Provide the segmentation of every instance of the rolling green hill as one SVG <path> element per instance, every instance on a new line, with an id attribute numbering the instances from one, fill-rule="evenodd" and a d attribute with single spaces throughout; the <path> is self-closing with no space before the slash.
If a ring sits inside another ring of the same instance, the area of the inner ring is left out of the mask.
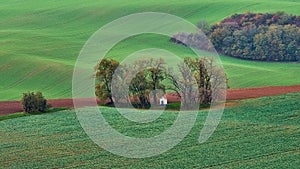
<path id="1" fill-rule="evenodd" d="M 196 0 L 187 2 L 171 1 L 164 1 L 164 2 L 144 0 L 136 2 L 128 2 L 112 0 L 107 2 L 101 1 L 87 1 L 83 2 L 78 0 L 52 1 L 37 1 L 29 0 L 27 1 L 1 1 L 0 7 L 0 100 L 16 100 L 20 99 L 22 93 L 27 91 L 38 90 L 43 92 L 47 98 L 71 98 L 71 83 L 73 67 L 80 50 L 89 37 L 102 26 L 122 16 L 138 12 L 150 11 L 157 12 L 164 12 L 176 15 L 185 19 L 195 24 L 200 20 L 206 20 L 212 24 L 221 20 L 235 13 L 241 13 L 246 11 L 261 12 L 274 12 L 284 10 L 285 12 L 300 15 L 300 1 L 282 1 L 276 0 L 270 1 L 252 0 L 254 1 L 244 0 L 212 1 L 206 0 L 200 1 Z M 298 76 L 300 72 L 300 68 L 298 64 L 276 63 L 260 63 L 238 60 L 226 57 L 222 57 L 225 69 L 230 80 L 229 84 L 231 88 L 252 87 L 278 85 L 291 85 L 300 83 Z M 123 58 L 137 49 L 152 47 L 166 48 L 172 51 L 179 53 L 182 57 L 191 54 L 185 48 L 170 43 L 166 37 L 158 37 L 154 35 L 147 35 L 125 41 L 117 46 L 110 52 L 109 57 L 114 57 L 117 59 Z"/>
<path id="2" fill-rule="evenodd" d="M 169 151 L 158 156 L 140 159 L 132 159 L 116 156 L 95 145 L 84 132 L 79 123 L 74 112 L 69 110 L 49 114 L 25 116 L 14 119 L 0 121 L 0 136 L 1 140 L 0 145 L 0 168 L 114 168 L 298 168 L 300 155 L 299 142 L 300 124 L 299 126 L 300 111 L 300 106 L 299 101 L 300 97 L 300 93 L 294 93 L 292 94 L 246 100 L 242 101 L 238 107 L 233 107 L 225 109 L 222 119 L 217 129 L 209 140 L 203 144 L 198 143 L 199 133 L 202 127 L 208 111 L 200 111 L 195 124 L 192 130 L 182 142 Z M 150 137 L 160 133 L 169 127 L 175 120 L 177 113 L 168 111 L 164 112 L 158 119 L 151 123 L 141 124 L 124 119 L 115 109 L 102 107 L 102 112 L 108 122 L 116 129 L 120 132 L 128 136 L 137 137 Z"/>

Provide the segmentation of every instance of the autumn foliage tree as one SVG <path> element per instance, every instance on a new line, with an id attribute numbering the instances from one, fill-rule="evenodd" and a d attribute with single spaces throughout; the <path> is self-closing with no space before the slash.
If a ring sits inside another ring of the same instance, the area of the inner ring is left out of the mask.
<path id="1" fill-rule="evenodd" d="M 113 103 L 113 99 L 111 93 L 111 84 L 114 73 L 114 72 L 117 68 L 119 66 L 119 62 L 115 61 L 117 60 L 109 59 L 102 59 L 100 63 L 97 65 L 96 70 L 96 85 L 95 89 L 96 89 L 95 94 L 102 100 L 104 100 L 109 99 L 111 103 Z"/>

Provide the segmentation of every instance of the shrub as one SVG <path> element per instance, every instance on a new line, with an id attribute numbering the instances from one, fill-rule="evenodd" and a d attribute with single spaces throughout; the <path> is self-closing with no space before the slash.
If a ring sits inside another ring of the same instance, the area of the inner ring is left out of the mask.
<path id="1" fill-rule="evenodd" d="M 28 113 L 41 112 L 45 112 L 52 106 L 49 104 L 47 104 L 47 100 L 44 97 L 41 92 L 35 92 L 37 93 L 31 92 L 26 92 L 28 93 L 23 93 L 22 102 L 23 107 L 24 111 Z"/>

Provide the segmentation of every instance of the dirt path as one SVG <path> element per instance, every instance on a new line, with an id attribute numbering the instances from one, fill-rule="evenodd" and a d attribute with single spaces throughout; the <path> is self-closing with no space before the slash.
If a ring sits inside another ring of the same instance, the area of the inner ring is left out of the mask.
<path id="1" fill-rule="evenodd" d="M 300 92 L 300 85 L 295 85 L 293 86 L 276 86 L 268 87 L 252 88 L 230 89 L 227 92 L 227 100 L 238 100 L 252 98 L 256 98 L 266 96 L 271 96 L 280 94 L 284 94 L 294 92 Z M 3 101 L 1 102 L 0 103 L 0 115 L 4 115 L 23 111 L 22 108 L 20 101 Z M 73 100 L 71 99 L 56 99 L 54 100 L 49 100 L 49 103 L 54 107 L 68 107 L 72 108 L 73 106 Z M 167 97 L 170 102 L 178 101 L 177 97 L 171 94 L 167 96 Z M 89 99 L 82 99 L 83 103 L 87 103 L 91 100 Z M 99 100 L 98 103 L 100 103 Z"/>

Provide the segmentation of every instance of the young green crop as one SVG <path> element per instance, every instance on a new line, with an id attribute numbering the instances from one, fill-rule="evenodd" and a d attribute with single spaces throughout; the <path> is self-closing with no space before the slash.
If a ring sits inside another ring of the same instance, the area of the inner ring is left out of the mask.
<path id="1" fill-rule="evenodd" d="M 206 20 L 211 24 L 218 22 L 227 17 L 235 13 L 243 13 L 247 11 L 260 12 L 276 12 L 282 10 L 296 15 L 300 15 L 299 6 L 299 2 L 274 0 L 270 1 L 265 0 L 241 1 L 232 0 L 224 1 L 218 0 L 216 1 L 202 0 L 162 2 L 160 1 L 150 1 L 144 0 L 136 2 L 122 2 L 118 0 L 106 1 L 88 1 L 83 4 L 78 0 L 66 0 L 61 2 L 51 1 L 39 1 L 30 0 L 26 1 L 2 1 L 0 7 L 0 100 L 19 100 L 23 92 L 30 91 L 42 91 L 48 99 L 61 98 L 71 98 L 71 93 L 73 66 L 80 51 L 84 44 L 93 33 L 104 25 L 122 16 L 143 11 L 165 12 L 179 16 L 195 24 L 201 20 Z M 298 76 L 300 72 L 299 66 L 294 64 L 270 64 L 242 61 L 230 58 L 222 57 L 226 72 L 230 80 L 229 84 L 231 88 L 264 86 L 279 85 L 291 85 L 299 83 Z M 152 35 L 146 35 L 139 38 L 127 41 L 117 46 L 112 51 L 112 53 L 107 56 L 121 59 L 138 49 L 152 47 L 163 48 L 180 55 L 181 57 L 190 55 L 190 51 L 183 47 L 180 47 L 169 42 L 169 38 Z"/>
<path id="2" fill-rule="evenodd" d="M 200 111 L 194 127 L 186 138 L 179 144 L 169 151 L 158 156 L 141 159 L 130 159 L 114 155 L 97 146 L 84 132 L 79 123 L 74 112 L 69 110 L 53 113 L 34 115 L 0 121 L 0 136 L 1 140 L 0 147 L 0 168 L 71 168 L 75 167 L 80 168 L 197 168 L 244 168 L 248 167 L 253 168 L 297 168 L 299 165 L 299 137 L 300 127 L 299 123 L 300 111 L 300 105 L 298 102 L 300 98 L 300 93 L 291 94 L 269 97 L 241 101 L 239 106 L 226 109 L 219 125 L 217 129 L 209 140 L 203 144 L 198 143 L 199 132 L 202 127 L 208 111 Z M 148 137 L 156 135 L 170 127 L 173 123 L 177 116 L 178 112 L 167 111 L 163 113 L 161 117 L 152 123 L 140 124 L 124 119 L 114 108 L 101 107 L 102 112 L 109 124 L 120 132 L 128 136 L 135 137 Z"/>

